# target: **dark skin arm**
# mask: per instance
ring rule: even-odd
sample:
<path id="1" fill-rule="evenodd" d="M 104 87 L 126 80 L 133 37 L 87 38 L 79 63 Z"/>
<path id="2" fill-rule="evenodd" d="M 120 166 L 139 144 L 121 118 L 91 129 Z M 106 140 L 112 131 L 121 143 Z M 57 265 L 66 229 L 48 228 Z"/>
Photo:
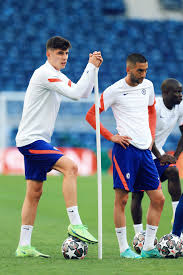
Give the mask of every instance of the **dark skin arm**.
<path id="1" fill-rule="evenodd" d="M 181 132 L 181 138 L 179 140 L 177 147 L 175 151 L 174 156 L 176 160 L 178 159 L 180 155 L 183 150 L 183 126 L 182 124 L 179 128 Z"/>
<path id="2" fill-rule="evenodd" d="M 161 156 L 161 155 L 158 149 L 157 148 L 155 142 L 153 145 L 152 150 L 153 154 L 157 157 L 162 165 L 168 164 L 172 164 L 176 163 L 176 162 L 178 159 L 180 155 L 183 150 L 183 125 L 182 125 L 178 128 L 180 128 L 181 134 L 181 138 L 179 140 L 177 147 L 175 151 L 174 156 L 167 154 L 165 154 Z"/>
<path id="3" fill-rule="evenodd" d="M 152 147 L 152 151 L 153 153 L 157 158 L 158 159 L 159 159 L 161 165 L 171 164 L 175 164 L 176 163 L 176 159 L 175 156 L 169 155 L 170 154 L 165 154 L 161 155 L 157 147 L 156 146 L 155 142 Z"/>

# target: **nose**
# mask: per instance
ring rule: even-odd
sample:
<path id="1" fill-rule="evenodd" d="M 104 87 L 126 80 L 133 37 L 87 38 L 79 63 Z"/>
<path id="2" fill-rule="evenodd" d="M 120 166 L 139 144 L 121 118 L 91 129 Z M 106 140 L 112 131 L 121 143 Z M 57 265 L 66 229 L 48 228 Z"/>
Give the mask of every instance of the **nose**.
<path id="1" fill-rule="evenodd" d="M 142 75 L 143 78 L 147 77 L 146 76 L 146 71 L 144 71 Z"/>

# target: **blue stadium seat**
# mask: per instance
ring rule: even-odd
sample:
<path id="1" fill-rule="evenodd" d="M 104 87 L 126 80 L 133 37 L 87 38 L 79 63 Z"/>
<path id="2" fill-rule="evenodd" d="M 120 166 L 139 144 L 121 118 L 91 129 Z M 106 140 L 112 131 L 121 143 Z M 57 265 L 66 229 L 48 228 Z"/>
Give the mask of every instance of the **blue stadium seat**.
<path id="1" fill-rule="evenodd" d="M 179 10 L 183 8 L 183 1 L 181 0 L 160 0 L 160 2 L 165 9 L 172 10 Z"/>
<path id="2" fill-rule="evenodd" d="M 56 2 L 54 0 L 40 1 L 28 0 L 22 9 L 22 2 L 15 0 L 8 0 L 1 3 L 1 13 L 0 22 L 1 32 L 0 55 L 1 65 L 0 84 L 1 90 L 6 91 L 14 90 L 25 91 L 32 73 L 39 66 L 44 63 L 46 59 L 45 52 L 45 42 L 50 36 L 59 35 L 66 37 L 71 41 L 73 47 L 70 51 L 69 61 L 64 72 L 73 82 L 77 82 L 81 75 L 87 62 L 89 52 L 96 50 L 101 50 L 104 58 L 103 66 L 100 68 L 99 85 L 100 93 L 114 82 L 125 76 L 125 60 L 127 55 L 133 52 L 139 52 L 146 56 L 148 60 L 149 66 L 147 77 L 153 81 L 156 93 L 159 94 L 161 82 L 168 77 L 176 77 L 183 83 L 183 23 L 176 21 L 158 21 L 130 20 L 124 17 L 126 9 L 124 1 L 120 0 L 113 1 L 109 0 L 102 1 L 94 0 L 90 1 L 86 0 L 72 1 L 61 0 Z M 167 8 L 176 9 L 182 9 L 182 0 L 161 0 L 162 5 Z M 64 135 L 62 141 L 60 135 L 56 135 L 52 138 L 58 143 L 70 144 L 70 139 Z M 95 135 L 91 140 L 87 138 L 83 138 L 86 142 L 85 146 L 91 147 L 94 142 Z M 76 105 L 76 109 L 73 109 L 73 114 L 77 115 L 78 105 Z M 109 143 L 102 139 L 106 149 Z M 75 136 L 78 140 L 81 133 Z"/>

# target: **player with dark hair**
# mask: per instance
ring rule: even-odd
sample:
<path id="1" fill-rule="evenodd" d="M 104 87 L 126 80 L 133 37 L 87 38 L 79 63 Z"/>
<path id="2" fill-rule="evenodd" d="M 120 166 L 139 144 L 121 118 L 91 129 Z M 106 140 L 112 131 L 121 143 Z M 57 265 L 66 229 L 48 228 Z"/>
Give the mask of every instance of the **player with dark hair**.
<path id="1" fill-rule="evenodd" d="M 175 211 L 181 195 L 181 186 L 180 182 L 178 169 L 176 168 L 175 164 L 180 154 L 183 150 L 183 104 L 181 103 L 182 99 L 182 85 L 179 81 L 175 79 L 171 78 L 164 80 L 161 86 L 162 93 L 162 97 L 157 97 L 155 106 L 156 110 L 156 129 L 155 142 L 152 148 L 153 155 L 154 161 L 158 171 L 161 182 L 168 180 L 168 190 L 172 200 L 173 216 L 173 221 L 174 219 Z M 142 218 L 142 209 L 141 202 L 145 192 L 133 192 L 132 195 L 131 210 L 134 226 L 135 233 L 143 231 Z M 178 123 L 181 133 L 181 137 L 178 143 L 177 147 L 173 156 L 166 154 L 162 148 L 164 145 L 168 137 Z"/>
<path id="2" fill-rule="evenodd" d="M 33 74 L 26 92 L 22 117 L 16 138 L 16 143 L 19 150 L 24 156 L 25 170 L 25 175 L 27 183 L 27 188 L 22 210 L 22 224 L 19 244 L 16 252 L 16 256 L 21 257 L 25 257 L 29 256 L 36 257 L 50 257 L 41 253 L 31 246 L 31 236 L 36 215 L 38 203 L 42 194 L 43 187 L 43 183 L 46 179 L 47 172 L 54 169 L 63 174 L 63 193 L 68 215 L 70 222 L 68 229 L 68 233 L 84 241 L 91 243 L 97 243 L 97 240 L 88 232 L 87 227 L 83 225 L 78 211 L 77 200 L 77 174 L 78 170 L 77 165 L 59 150 L 50 144 L 52 134 L 55 126 L 55 122 L 62 98 L 64 96 L 74 100 L 78 100 L 83 97 L 87 97 L 91 94 L 94 84 L 95 72 L 100 66 L 103 60 L 100 52 L 95 51 L 94 53 L 89 55 L 89 61 L 79 81 L 75 84 L 59 71 L 64 69 L 67 63 L 69 52 L 71 45 L 69 41 L 59 36 L 48 39 L 46 46 L 46 53 L 47 59 L 46 63 L 37 69 Z"/>
<path id="3" fill-rule="evenodd" d="M 152 139 L 155 135 L 156 113 L 154 106 L 155 98 L 153 85 L 151 81 L 145 79 L 148 67 L 148 63 L 145 57 L 135 53 L 128 56 L 126 62 L 126 69 L 127 73 L 126 77 L 113 84 L 105 90 L 101 96 L 100 103 L 100 113 L 105 110 L 111 107 L 116 121 L 118 134 L 114 135 L 110 132 L 101 124 L 100 127 L 101 134 L 107 139 L 114 143 L 112 154 L 113 168 L 113 186 L 115 191 L 114 214 L 114 220 L 116 233 L 120 249 L 120 256 L 124 258 L 149 258 L 160 257 L 158 250 L 154 246 L 154 241 L 158 227 L 159 222 L 164 203 L 164 196 L 162 192 L 158 173 L 154 163 L 150 149 L 152 145 Z M 147 222 L 145 243 L 142 251 L 141 256 L 132 251 L 128 245 L 126 233 L 126 227 L 125 208 L 128 198 L 128 193 L 141 190 L 145 190 L 150 199 L 150 204 L 147 216 Z M 96 129 L 95 116 L 95 106 L 93 105 L 86 115 L 86 119 L 94 129 Z"/>

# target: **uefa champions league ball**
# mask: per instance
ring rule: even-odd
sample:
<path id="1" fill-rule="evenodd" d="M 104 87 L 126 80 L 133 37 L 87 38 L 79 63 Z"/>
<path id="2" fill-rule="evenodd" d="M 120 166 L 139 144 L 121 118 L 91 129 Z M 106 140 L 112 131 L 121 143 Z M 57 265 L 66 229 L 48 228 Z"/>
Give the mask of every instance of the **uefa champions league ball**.
<path id="1" fill-rule="evenodd" d="M 136 253 L 141 254 L 141 250 L 142 251 L 145 239 L 145 235 L 146 231 L 143 231 L 136 233 L 133 240 L 133 247 L 136 252 Z M 158 241 L 157 238 L 155 238 L 154 243 L 154 245 L 156 245 Z"/>
<path id="2" fill-rule="evenodd" d="M 161 256 L 165 258 L 177 258 L 182 255 L 183 246 L 181 241 L 179 237 L 173 234 L 167 234 L 160 238 L 160 239 L 157 245 L 157 249 L 158 249 Z"/>
<path id="3" fill-rule="evenodd" d="M 84 259 L 87 254 L 88 250 L 88 245 L 84 242 L 80 240 L 79 239 L 72 236 L 69 236 L 63 243 L 61 249 L 63 255 L 65 259 Z"/>

